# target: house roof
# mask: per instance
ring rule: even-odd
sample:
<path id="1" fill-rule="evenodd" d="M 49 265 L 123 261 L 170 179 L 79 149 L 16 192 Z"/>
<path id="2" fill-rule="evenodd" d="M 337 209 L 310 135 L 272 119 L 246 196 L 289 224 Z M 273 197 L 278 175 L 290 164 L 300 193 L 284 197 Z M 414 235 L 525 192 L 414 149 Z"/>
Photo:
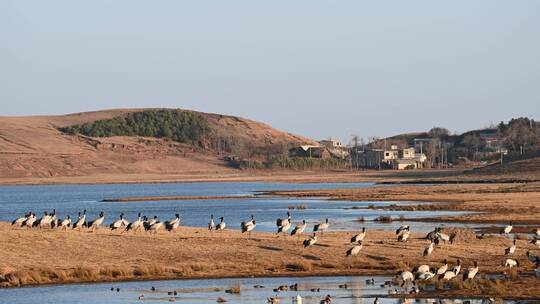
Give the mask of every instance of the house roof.
<path id="1" fill-rule="evenodd" d="M 312 149 L 318 148 L 319 149 L 324 147 L 312 145 L 301 145 L 300 148 L 305 151 L 309 151 L 307 150 Z"/>

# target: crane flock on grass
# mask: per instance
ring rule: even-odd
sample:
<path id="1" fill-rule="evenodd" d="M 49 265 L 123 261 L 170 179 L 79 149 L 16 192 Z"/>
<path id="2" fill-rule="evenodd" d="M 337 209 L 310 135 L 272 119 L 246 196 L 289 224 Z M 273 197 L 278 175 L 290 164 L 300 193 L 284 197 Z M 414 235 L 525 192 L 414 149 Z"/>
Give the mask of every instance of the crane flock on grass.
<path id="1" fill-rule="evenodd" d="M 419 292 L 418 283 L 433 280 L 437 280 L 445 285 L 461 275 L 463 281 L 473 281 L 479 273 L 479 266 L 476 260 L 462 271 L 462 264 L 459 258 L 451 265 L 446 258 L 441 264 L 436 266 L 425 264 L 419 265 L 410 270 L 404 270 L 396 273 L 396 279 L 405 292 L 414 294 Z M 96 218 L 88 221 L 87 216 L 87 210 L 79 211 L 76 219 L 69 216 L 59 220 L 54 209 L 50 213 L 45 211 L 39 219 L 34 212 L 29 212 L 22 217 L 13 220 L 12 226 L 42 229 L 47 228 L 64 230 L 71 229 L 80 231 L 84 229 L 93 232 L 104 227 L 105 212 L 101 211 Z M 156 216 L 149 218 L 139 213 L 136 220 L 130 222 L 124 218 L 124 213 L 120 213 L 118 217 L 108 227 L 112 230 L 118 230 L 122 232 L 131 232 L 144 231 L 155 234 L 162 230 L 173 232 L 180 227 L 181 220 L 178 212 L 172 220 L 162 221 Z M 430 256 L 436 249 L 451 254 L 452 250 L 448 247 L 442 248 L 442 244 L 451 246 L 454 242 L 455 234 L 448 235 L 444 233 L 440 226 L 427 234 L 425 238 L 428 242 L 423 251 L 423 257 Z M 324 222 L 316 223 L 313 227 L 312 234 L 302 242 L 303 248 L 309 248 L 316 245 L 330 226 L 330 222 L 327 217 Z M 355 257 L 361 253 L 367 233 L 365 227 L 349 240 L 350 246 L 345 252 L 345 257 Z M 506 258 L 502 264 L 507 268 L 520 267 L 520 261 L 513 257 L 517 249 L 517 239 L 514 239 L 508 247 L 500 250 Z M 293 226 L 292 215 L 287 211 L 287 217 L 276 219 L 276 236 L 287 236 L 289 231 Z M 249 238 L 256 227 L 256 220 L 252 214 L 250 219 L 240 223 L 241 233 L 247 233 Z M 408 225 L 402 225 L 396 231 L 397 242 L 407 242 L 412 231 Z M 212 214 L 208 223 L 208 231 L 223 231 L 226 227 L 224 217 L 218 217 L 220 222 L 216 223 Z M 307 229 L 307 222 L 303 219 L 290 232 L 291 236 L 300 237 Z M 536 268 L 540 267 L 540 258 L 527 250 L 526 255 L 529 262 L 534 264 Z M 540 249 L 540 229 L 536 229 L 533 233 L 533 239 L 529 242 Z M 513 223 L 511 222 L 500 231 L 501 235 L 508 237 L 513 229 Z M 397 289 L 389 290 L 390 294 L 398 293 Z M 539 275 L 538 268 L 535 273 Z"/>

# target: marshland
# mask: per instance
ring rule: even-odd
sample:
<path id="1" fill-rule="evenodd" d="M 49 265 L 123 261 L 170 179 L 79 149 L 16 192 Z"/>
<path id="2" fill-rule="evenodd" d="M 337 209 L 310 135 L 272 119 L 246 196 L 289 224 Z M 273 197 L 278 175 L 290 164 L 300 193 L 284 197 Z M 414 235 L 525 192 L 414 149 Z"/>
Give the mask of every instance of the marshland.
<path id="1" fill-rule="evenodd" d="M 2 186 L 0 237 L 0 266 L 2 287 L 25 287 L 38 285 L 87 283 L 159 280 L 202 280 L 228 278 L 249 285 L 247 278 L 272 278 L 301 283 L 323 276 L 322 282 L 344 276 L 343 282 L 360 276 L 377 278 L 377 287 L 368 294 L 391 302 L 398 297 L 483 299 L 488 295 L 498 299 L 533 299 L 538 297 L 536 265 L 528 260 L 527 250 L 531 256 L 539 255 L 540 248 L 531 243 L 539 210 L 535 203 L 540 195 L 537 184 L 406 185 L 380 186 L 372 183 L 350 184 L 314 183 L 310 184 L 250 183 L 82 185 Z M 8 222 L 31 210 L 38 214 L 51 209 L 59 220 L 70 214 L 75 222 L 78 212 L 87 209 L 87 222 L 97 218 L 100 211 L 104 210 L 105 220 L 98 229 L 81 228 L 19 227 Z M 459 262 L 464 268 L 454 280 L 447 282 L 435 278 L 401 286 L 398 271 L 412 271 L 415 267 L 425 264 L 436 269 L 444 264 L 445 259 L 452 268 Z M 165 223 L 179 213 L 181 225 L 173 230 L 139 231 L 112 230 L 108 227 L 123 213 L 127 222 L 136 221 L 138 212 Z M 276 218 L 287 218 L 287 211 L 291 214 L 291 229 L 305 219 L 307 226 L 303 234 L 294 236 L 277 234 Z M 299 294 L 309 299 L 322 298 L 322 294 L 310 294 L 309 290 L 273 292 L 274 285 L 264 289 L 248 291 L 284 298 Z M 139 196 L 160 197 L 171 196 L 205 196 L 193 199 L 108 202 L 103 199 Z M 425 236 L 437 227 L 453 241 L 438 243 L 431 254 L 424 256 L 425 247 L 431 242 Z M 302 242 L 311 236 L 314 225 L 324 222 L 327 217 L 330 223 L 328 230 L 317 234 L 317 243 L 305 249 Z M 355 246 L 349 240 L 366 228 L 361 250 L 356 256 L 346 256 L 346 251 Z M 336 302 L 350 303 L 352 297 L 344 295 L 338 286 L 326 287 Z M 147 283 L 128 283 L 129 297 L 136 299 L 136 293 L 146 294 Z M 476 261 L 479 265 L 478 275 L 472 280 L 464 280 L 460 275 Z M 249 220 L 252 214 L 258 225 L 250 235 L 241 232 L 241 222 Z M 221 216 L 228 225 L 223 231 L 207 230 L 211 214 L 217 225 Z M 222 285 L 221 291 L 206 297 L 214 301 L 219 297 L 234 302 L 234 298 Z M 395 229 L 408 226 L 411 234 L 405 243 L 398 240 Z M 504 235 L 499 232 L 511 223 L 518 232 Z M 504 253 L 516 238 L 516 252 L 511 257 Z M 170 300 L 166 295 L 147 294 L 145 299 Z M 518 260 L 519 266 L 512 268 L 504 266 L 507 258 Z M 382 216 L 393 218 L 389 223 L 375 221 Z M 498 202 L 504 202 L 505 213 L 498 213 Z M 169 281 L 168 286 L 192 283 Z M 392 285 L 378 287 L 386 281 L 393 281 Z M 489 228 L 493 230 L 489 234 L 482 231 Z M 417 287 L 420 293 L 410 294 Z M 234 199 L 222 196 L 239 196 Z"/>

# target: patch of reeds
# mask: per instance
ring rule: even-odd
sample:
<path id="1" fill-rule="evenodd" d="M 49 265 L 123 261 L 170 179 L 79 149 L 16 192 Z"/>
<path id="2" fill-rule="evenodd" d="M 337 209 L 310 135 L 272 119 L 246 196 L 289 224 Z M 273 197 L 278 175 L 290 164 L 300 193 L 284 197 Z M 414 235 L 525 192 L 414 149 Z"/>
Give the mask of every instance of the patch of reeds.
<path id="1" fill-rule="evenodd" d="M 308 208 L 309 207 L 305 204 L 300 204 L 298 205 L 289 205 L 288 208 L 290 210 L 295 210 L 293 209 L 300 210 L 304 210 Z"/>
<path id="2" fill-rule="evenodd" d="M 239 282 L 235 282 L 229 289 L 225 290 L 226 293 L 235 294 L 240 294 L 241 292 L 241 284 Z"/>
<path id="3" fill-rule="evenodd" d="M 297 261 L 293 262 L 290 262 L 285 265 L 285 268 L 290 271 L 309 271 L 312 269 L 312 265 L 310 262 L 302 261 Z"/>

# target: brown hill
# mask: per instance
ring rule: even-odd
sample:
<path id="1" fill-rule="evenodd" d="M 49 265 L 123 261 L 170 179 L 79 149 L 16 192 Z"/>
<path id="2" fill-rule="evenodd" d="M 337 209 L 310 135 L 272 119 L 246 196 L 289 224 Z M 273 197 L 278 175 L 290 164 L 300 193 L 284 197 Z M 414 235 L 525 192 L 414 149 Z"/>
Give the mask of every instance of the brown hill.
<path id="1" fill-rule="evenodd" d="M 295 144 L 314 143 L 310 139 L 277 130 L 265 124 L 243 118 L 216 114 L 202 113 L 212 131 L 212 142 L 208 138 L 203 145 L 186 144 L 164 139 L 128 136 L 101 137 L 97 138 L 78 135 L 71 135 L 60 132 L 58 128 L 107 119 L 130 113 L 145 111 L 151 109 L 115 109 L 109 110 L 52 116 L 0 117 L 0 183 L 13 179 L 26 178 L 30 179 L 41 178 L 101 175 L 142 174 L 187 174 L 236 172 L 226 161 L 222 160 L 224 156 L 249 154 L 252 149 L 262 150 L 271 147 L 285 147 Z M 228 141 L 230 148 L 226 150 L 220 145 L 220 141 Z"/>

